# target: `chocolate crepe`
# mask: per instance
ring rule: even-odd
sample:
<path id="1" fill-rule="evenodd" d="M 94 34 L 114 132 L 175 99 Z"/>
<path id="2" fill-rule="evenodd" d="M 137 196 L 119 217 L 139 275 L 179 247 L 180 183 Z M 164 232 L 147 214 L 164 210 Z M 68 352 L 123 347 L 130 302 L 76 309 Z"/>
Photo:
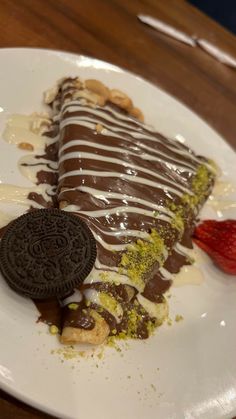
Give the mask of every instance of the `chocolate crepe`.
<path id="1" fill-rule="evenodd" d="M 170 286 L 173 273 L 178 273 L 182 266 L 192 262 L 188 255 L 188 249 L 192 247 L 191 236 L 199 211 L 212 190 L 215 176 L 213 164 L 204 157 L 198 156 L 190 149 L 178 141 L 165 137 L 152 128 L 141 122 L 143 118 L 141 111 L 135 107 L 128 96 L 117 90 L 111 90 L 96 80 L 81 81 L 77 78 L 62 80 L 55 91 L 49 93 L 46 100 L 54 109 L 54 116 L 49 135 L 56 135 L 58 147 L 59 173 L 57 196 L 59 207 L 66 211 L 75 213 L 85 221 L 91 230 L 97 242 L 97 257 L 93 271 L 85 280 L 78 293 L 61 302 L 63 306 L 62 329 L 69 328 L 69 338 L 63 342 L 86 341 L 93 343 L 93 338 L 84 339 L 83 321 L 87 315 L 91 320 L 91 313 L 101 319 L 109 326 L 101 340 L 108 334 L 121 337 L 145 338 L 166 318 L 168 311 L 164 294 Z M 81 330 L 77 337 L 70 338 L 76 328 Z"/>

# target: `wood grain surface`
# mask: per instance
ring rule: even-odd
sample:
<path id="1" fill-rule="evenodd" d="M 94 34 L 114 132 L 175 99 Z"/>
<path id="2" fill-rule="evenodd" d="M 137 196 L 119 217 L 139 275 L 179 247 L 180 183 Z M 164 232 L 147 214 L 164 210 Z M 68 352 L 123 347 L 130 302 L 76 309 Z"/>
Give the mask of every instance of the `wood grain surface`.
<path id="1" fill-rule="evenodd" d="M 192 35 L 209 40 L 225 51 L 236 57 L 236 38 L 216 23 L 183 0 L 47 0 L 0 0 L 0 12 L 1 24 L 0 47 L 18 47 L 22 46 L 58 49 L 84 54 L 114 63 L 138 74 L 151 81 L 180 100 L 192 109 L 216 130 L 236 149 L 236 70 L 218 62 L 199 47 L 193 48 L 170 38 L 140 23 L 136 17 L 138 13 L 149 14 L 177 27 Z M 0 392 L 0 419 L 41 419 L 50 417 L 27 406 Z"/>

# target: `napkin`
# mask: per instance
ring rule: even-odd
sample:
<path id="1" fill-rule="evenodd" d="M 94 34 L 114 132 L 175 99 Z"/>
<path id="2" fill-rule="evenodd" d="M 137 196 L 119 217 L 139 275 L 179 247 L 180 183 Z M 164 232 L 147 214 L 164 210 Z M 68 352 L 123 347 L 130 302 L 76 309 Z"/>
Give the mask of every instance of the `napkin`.
<path id="1" fill-rule="evenodd" d="M 137 16 L 140 21 L 165 34 L 179 41 L 187 44 L 192 47 L 196 47 L 199 46 L 209 54 L 222 63 L 232 67 L 236 68 L 236 58 L 227 52 L 219 48 L 208 40 L 199 38 L 197 36 L 188 34 L 183 31 L 176 28 L 156 18 L 147 15 L 139 14 Z"/>

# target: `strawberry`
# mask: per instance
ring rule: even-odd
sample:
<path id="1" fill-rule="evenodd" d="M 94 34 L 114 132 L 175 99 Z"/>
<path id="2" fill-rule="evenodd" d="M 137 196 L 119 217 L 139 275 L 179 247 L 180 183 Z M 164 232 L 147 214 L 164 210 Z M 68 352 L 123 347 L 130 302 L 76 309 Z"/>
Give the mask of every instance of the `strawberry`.
<path id="1" fill-rule="evenodd" d="M 216 220 L 206 220 L 196 227 L 193 235 L 193 239 L 196 244 L 202 249 L 208 253 L 208 254 L 221 269 L 227 274 L 236 275 L 236 220 L 214 221 Z"/>

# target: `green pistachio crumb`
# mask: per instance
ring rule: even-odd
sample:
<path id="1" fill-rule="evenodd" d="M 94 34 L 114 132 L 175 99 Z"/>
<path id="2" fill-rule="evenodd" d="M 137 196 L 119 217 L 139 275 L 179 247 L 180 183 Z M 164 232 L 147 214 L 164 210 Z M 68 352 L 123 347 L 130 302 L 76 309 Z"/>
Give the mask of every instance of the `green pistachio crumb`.
<path id="1" fill-rule="evenodd" d="M 192 189 L 194 193 L 194 195 L 186 194 L 183 195 L 182 199 L 182 203 L 188 206 L 192 209 L 202 202 L 206 195 L 207 194 L 208 188 L 213 177 L 213 175 L 204 163 L 198 167 L 196 174 L 193 178 L 192 183 Z"/>
<path id="2" fill-rule="evenodd" d="M 99 276 L 102 282 L 106 282 L 108 279 L 108 273 L 106 272 L 103 272 L 99 273 Z"/>
<path id="3" fill-rule="evenodd" d="M 99 295 L 100 303 L 101 301 L 102 306 L 110 312 L 112 313 L 116 313 L 118 308 L 118 303 L 116 299 L 112 296 L 104 292 L 101 292 Z"/>
<path id="4" fill-rule="evenodd" d="M 178 314 L 175 316 L 175 321 L 178 322 L 179 322 L 183 320 L 183 316 Z"/>
<path id="5" fill-rule="evenodd" d="M 103 306 L 102 308 L 101 306 L 97 308 L 97 310 L 99 313 L 103 313 L 104 311 Z"/>
<path id="6" fill-rule="evenodd" d="M 55 325 L 51 325 L 49 330 L 52 335 L 55 335 L 59 333 L 59 330 L 57 326 Z"/>
<path id="7" fill-rule="evenodd" d="M 180 207 L 179 209 L 175 211 L 175 215 L 171 223 L 172 227 L 177 229 L 178 230 L 182 233 L 184 230 L 184 216 L 182 208 Z"/>
<path id="8" fill-rule="evenodd" d="M 78 308 L 78 304 L 76 303 L 70 303 L 68 306 L 69 309 L 72 310 L 77 310 Z"/>
<path id="9" fill-rule="evenodd" d="M 147 326 L 148 335 L 151 336 L 154 332 L 156 328 L 157 324 L 157 323 L 150 321 L 148 321 Z"/>
<path id="10" fill-rule="evenodd" d="M 150 236 L 150 241 L 145 241 L 140 239 L 134 244 L 129 246 L 126 251 L 122 256 L 121 260 L 120 267 L 125 269 L 131 281 L 141 290 L 143 290 L 145 285 L 144 276 L 146 274 L 149 272 L 155 262 L 162 264 L 163 262 L 163 254 L 165 246 L 163 240 L 156 230 L 152 229 Z"/>

